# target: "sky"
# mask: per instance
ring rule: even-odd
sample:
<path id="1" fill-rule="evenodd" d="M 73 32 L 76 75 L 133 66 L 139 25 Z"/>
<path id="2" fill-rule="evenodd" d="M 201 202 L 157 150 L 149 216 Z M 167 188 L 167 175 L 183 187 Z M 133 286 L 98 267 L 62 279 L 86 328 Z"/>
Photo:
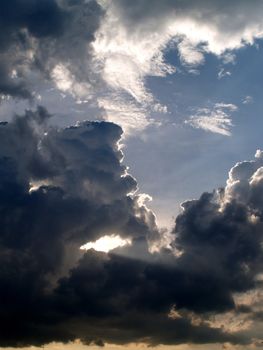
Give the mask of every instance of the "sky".
<path id="1" fill-rule="evenodd" d="M 83 350 L 104 348 L 110 350 L 155 348 L 159 350 L 242 350 L 263 348 L 263 177 L 262 110 L 263 2 L 259 0 L 132 0 L 5 0 L 0 2 L 0 296 L 0 348 L 13 349 Z"/>

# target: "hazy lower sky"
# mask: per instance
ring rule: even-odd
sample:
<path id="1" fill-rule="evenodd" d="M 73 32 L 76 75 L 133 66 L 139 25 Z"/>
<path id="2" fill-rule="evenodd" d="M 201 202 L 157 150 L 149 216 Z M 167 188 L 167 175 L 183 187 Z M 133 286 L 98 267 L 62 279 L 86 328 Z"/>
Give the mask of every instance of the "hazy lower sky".
<path id="1" fill-rule="evenodd" d="M 250 349 L 262 348 L 263 310 L 263 171 L 262 112 L 263 2 L 259 0 L 21 0 L 3 0 L 0 4 L 0 261 L 0 347 L 28 349 L 95 349 L 102 346 L 110 350 L 148 348 L 185 350 Z"/>

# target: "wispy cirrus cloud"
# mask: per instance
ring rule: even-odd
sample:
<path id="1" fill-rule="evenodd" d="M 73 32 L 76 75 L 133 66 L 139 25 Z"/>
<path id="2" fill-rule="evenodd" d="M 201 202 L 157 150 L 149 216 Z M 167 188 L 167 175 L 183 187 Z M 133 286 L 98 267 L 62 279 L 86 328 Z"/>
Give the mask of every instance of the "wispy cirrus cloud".
<path id="1" fill-rule="evenodd" d="M 184 122 L 194 128 L 201 129 L 214 133 L 217 133 L 226 136 L 231 136 L 231 128 L 233 125 L 231 117 L 231 114 L 238 110 L 237 106 L 233 104 L 217 103 L 211 108 L 201 108 L 197 109 L 196 113 L 189 118 L 189 119 Z"/>

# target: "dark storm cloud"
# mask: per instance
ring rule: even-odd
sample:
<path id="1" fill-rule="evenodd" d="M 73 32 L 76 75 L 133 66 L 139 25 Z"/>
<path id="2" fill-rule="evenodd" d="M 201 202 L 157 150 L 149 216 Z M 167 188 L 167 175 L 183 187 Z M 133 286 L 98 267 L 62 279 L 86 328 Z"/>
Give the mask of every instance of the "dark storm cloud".
<path id="1" fill-rule="evenodd" d="M 67 65 L 71 66 L 72 74 L 77 75 L 78 81 L 89 81 L 91 73 L 89 70 L 89 62 L 90 50 L 89 45 L 93 38 L 94 33 L 98 27 L 102 11 L 96 1 L 90 1 L 86 2 L 81 0 L 74 1 L 66 0 L 61 1 L 51 0 L 13 0 L 9 1 L 2 1 L 0 5 L 0 94 L 21 98 L 33 98 L 32 73 L 39 71 L 42 73 L 44 78 L 50 79 L 52 71 L 57 64 L 65 63 Z"/>
<path id="2" fill-rule="evenodd" d="M 262 163 L 262 154 L 258 151 L 256 161 L 237 164 L 231 171 L 227 187 L 217 193 L 204 193 L 199 200 L 184 203 L 185 212 L 177 218 L 175 232 L 175 246 L 183 253 L 179 259 L 168 251 L 164 251 L 160 254 L 150 255 L 144 245 L 138 241 L 131 247 L 122 249 L 123 256 L 113 254 L 106 258 L 96 253 L 88 252 L 80 261 L 78 266 L 72 270 L 69 278 L 63 279 L 54 294 L 62 313 L 69 312 L 74 320 L 80 312 L 87 317 L 86 322 L 92 320 L 93 327 L 88 331 L 95 336 L 119 343 L 146 339 L 153 344 L 163 343 L 172 344 L 188 341 L 197 342 L 222 342 L 227 341 L 245 343 L 250 341 L 241 334 L 225 334 L 218 330 L 210 327 L 205 321 L 208 314 L 235 310 L 233 292 L 244 292 L 256 287 L 255 277 L 262 271 L 262 222 L 261 217 L 262 207 L 257 206 L 250 200 L 257 192 L 257 198 L 261 198 L 262 192 L 259 175 Z M 188 310 L 201 317 L 202 322 L 195 325 L 183 310 Z M 181 316 L 171 320 L 166 317 L 173 304 Z M 141 259 L 131 259 L 132 250 L 141 250 Z M 79 323 L 75 328 L 78 335 L 82 338 L 82 328 Z M 118 329 L 118 337 L 111 332 L 111 328 Z M 246 196 L 242 195 L 244 187 L 248 187 Z M 82 283 L 86 277 L 86 283 Z"/>
<path id="3" fill-rule="evenodd" d="M 136 181 L 126 173 L 121 161 L 122 155 L 117 144 L 122 132 L 119 127 L 111 123 L 86 122 L 66 129 L 54 129 L 49 126 L 49 113 L 40 106 L 36 112 L 27 111 L 24 116 L 16 116 L 12 123 L 1 123 L 0 128 L 0 264 L 0 346 L 40 345 L 52 341 L 69 341 L 79 337 L 84 343 L 95 342 L 101 345 L 105 342 L 124 344 L 133 341 L 144 341 L 153 344 L 177 344 L 183 342 L 209 343 L 216 342 L 248 343 L 250 339 L 241 333 L 228 333 L 213 327 L 206 321 L 206 317 L 229 310 L 235 310 L 233 293 L 246 291 L 256 287 L 255 278 L 262 270 L 262 157 L 258 151 L 256 161 L 240 163 L 232 169 L 226 188 L 212 194 L 204 193 L 199 200 L 184 203 L 185 211 L 177 217 L 172 250 L 163 249 L 158 253 L 150 254 L 147 243 L 158 239 L 160 234 L 156 226 L 153 213 L 139 204 L 138 197 L 129 195 L 137 186 Z M 108 255 L 89 250 L 84 254 L 78 249 L 82 244 L 112 233 L 132 239 L 133 245 L 117 249 Z M 175 256 L 175 249 L 181 253 L 180 257 Z"/>
<path id="4" fill-rule="evenodd" d="M 19 341 L 37 343 L 60 338 L 61 331 L 56 327 L 49 330 L 50 338 L 46 335 L 46 326 L 40 328 L 46 317 L 52 323 L 53 318 L 45 314 L 44 310 L 51 314 L 57 310 L 49 302 L 51 292 L 60 276 L 66 276 L 69 270 L 80 257 L 80 245 L 106 234 L 116 233 L 136 239 L 158 235 L 158 231 L 153 219 L 153 214 L 138 204 L 136 197 L 132 199 L 128 194 L 136 189 L 136 181 L 125 173 L 125 168 L 120 162 L 122 155 L 117 144 L 122 132 L 119 126 L 109 123 L 88 122 L 62 130 L 50 129 L 47 122 L 50 117 L 45 108 L 39 107 L 36 112 L 27 111 L 25 116 L 17 116 L 12 123 L 1 123 L 0 128 L 1 139 L 0 162 L 0 202 L 1 220 L 0 251 L 1 267 L 0 272 L 1 328 L 0 332 L 1 346 L 8 343 L 18 345 Z"/>

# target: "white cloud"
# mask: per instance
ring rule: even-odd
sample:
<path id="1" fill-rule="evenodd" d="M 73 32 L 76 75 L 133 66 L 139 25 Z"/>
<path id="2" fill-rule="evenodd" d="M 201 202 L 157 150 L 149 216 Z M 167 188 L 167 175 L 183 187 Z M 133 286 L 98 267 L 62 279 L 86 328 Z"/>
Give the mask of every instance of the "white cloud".
<path id="1" fill-rule="evenodd" d="M 149 115 L 152 111 L 162 113 L 167 113 L 167 107 L 160 104 L 146 87 L 145 80 L 147 76 L 157 76 L 162 77 L 175 72 L 175 68 L 164 62 L 163 51 L 171 38 L 169 34 L 160 35 L 160 33 L 148 33 L 145 37 L 141 37 L 140 33 L 136 34 L 132 34 L 125 26 L 121 18 L 117 16 L 116 9 L 111 2 L 101 2 L 106 10 L 105 18 L 96 34 L 96 38 L 93 44 L 94 54 L 94 60 L 99 71 L 106 84 L 102 98 L 99 98 L 100 102 L 100 106 L 104 108 L 108 120 L 119 123 L 126 130 L 133 132 L 144 129 L 147 125 L 152 124 Z"/>
<path id="2" fill-rule="evenodd" d="M 223 52 L 222 59 L 223 63 L 226 64 L 235 64 L 236 62 L 236 55 L 234 53 L 230 52 L 225 52 L 224 54 Z"/>
<path id="3" fill-rule="evenodd" d="M 218 103 L 212 108 L 201 108 L 197 110 L 195 114 L 190 117 L 185 123 L 190 125 L 195 128 L 202 129 L 209 132 L 216 133 L 227 136 L 231 136 L 231 130 L 230 130 L 233 125 L 231 117 L 231 113 L 237 111 L 237 106 L 233 104 Z"/>
<path id="4" fill-rule="evenodd" d="M 93 242 L 89 242 L 79 248 L 82 250 L 88 250 L 93 249 L 97 251 L 104 252 L 108 252 L 116 248 L 125 246 L 126 245 L 131 245 L 131 240 L 129 239 L 124 239 L 119 236 L 120 235 L 112 235 L 104 236 L 98 239 L 97 241 Z"/>
<path id="5" fill-rule="evenodd" d="M 218 110 L 229 110 L 231 112 L 237 111 L 238 109 L 238 107 L 236 105 L 228 103 L 224 103 L 220 102 L 222 103 L 216 103 L 215 105 L 215 109 Z"/>
<path id="6" fill-rule="evenodd" d="M 253 97 L 249 95 L 245 96 L 245 97 L 242 102 L 244 104 L 250 104 L 254 102 Z"/>
<path id="7" fill-rule="evenodd" d="M 195 46 L 190 42 L 186 41 L 188 40 L 183 40 L 178 44 L 178 48 L 180 55 L 181 60 L 184 64 L 192 66 L 196 66 L 204 63 L 204 54 Z"/>
<path id="8" fill-rule="evenodd" d="M 127 128 L 128 123 L 132 125 L 131 131 L 141 130 L 151 124 L 149 117 L 152 111 L 167 112 L 167 108 L 157 109 L 158 103 L 150 90 L 146 86 L 146 78 L 150 76 L 164 77 L 175 72 L 175 68 L 167 63 L 164 58 L 164 53 L 167 48 L 172 43 L 176 46 L 182 63 L 193 69 L 205 61 L 205 53 L 211 53 L 218 56 L 224 64 L 235 64 L 235 50 L 247 44 L 253 44 L 255 39 L 263 37 L 263 25 L 262 21 L 263 3 L 257 0 L 251 5 L 247 1 L 233 2 L 215 1 L 207 3 L 201 0 L 190 1 L 165 0 L 161 1 L 123 0 L 99 0 L 105 11 L 105 16 L 96 34 L 93 44 L 94 61 L 97 71 L 102 77 L 105 83 L 100 104 L 104 108 L 107 119 L 117 122 Z M 191 124 L 201 126 L 211 131 L 229 135 L 230 133 L 231 121 L 226 114 L 216 111 L 209 120 L 206 116 L 197 122 L 196 118 Z M 231 71 L 222 69 L 218 74 L 219 79 L 231 75 Z M 116 104 L 116 93 L 119 97 Z M 126 105 L 126 113 L 123 113 Z"/>
<path id="9" fill-rule="evenodd" d="M 219 80 L 223 78 L 224 77 L 233 75 L 232 74 L 231 72 L 226 70 L 223 68 L 221 68 L 218 73 L 218 78 Z"/>
<path id="10" fill-rule="evenodd" d="M 99 106 L 104 109 L 106 113 L 105 118 L 107 120 L 115 123 L 121 125 L 125 133 L 125 135 L 129 135 L 145 128 L 153 122 L 150 118 L 147 118 L 146 113 L 146 109 L 132 99 L 124 95 L 120 94 L 113 93 L 108 96 L 99 98 L 98 102 Z"/>
<path id="11" fill-rule="evenodd" d="M 150 32 L 157 32 L 161 35 L 168 32 L 171 36 L 180 38 L 187 41 L 197 48 L 201 43 L 205 51 L 218 55 L 222 55 L 225 61 L 233 63 L 235 57 L 232 51 L 237 49 L 247 44 L 252 44 L 255 39 L 263 36 L 263 25 L 262 21 L 263 5 L 262 1 L 256 0 L 248 2 L 244 0 L 231 2 L 224 0 L 217 0 L 209 2 L 201 0 L 190 0 L 186 1 L 172 0 L 154 0 L 150 1 L 136 0 L 132 1 L 126 0 L 117 0 L 109 3 L 114 3 L 117 15 L 121 16 L 123 21 L 131 32 L 140 32 L 146 34 Z"/>
<path id="12" fill-rule="evenodd" d="M 93 91 L 92 86 L 87 82 L 79 82 L 76 78 L 66 66 L 60 63 L 55 66 L 51 73 L 51 76 L 57 88 L 61 91 L 65 93 L 69 93 L 81 102 L 86 101 L 91 98 Z"/>

